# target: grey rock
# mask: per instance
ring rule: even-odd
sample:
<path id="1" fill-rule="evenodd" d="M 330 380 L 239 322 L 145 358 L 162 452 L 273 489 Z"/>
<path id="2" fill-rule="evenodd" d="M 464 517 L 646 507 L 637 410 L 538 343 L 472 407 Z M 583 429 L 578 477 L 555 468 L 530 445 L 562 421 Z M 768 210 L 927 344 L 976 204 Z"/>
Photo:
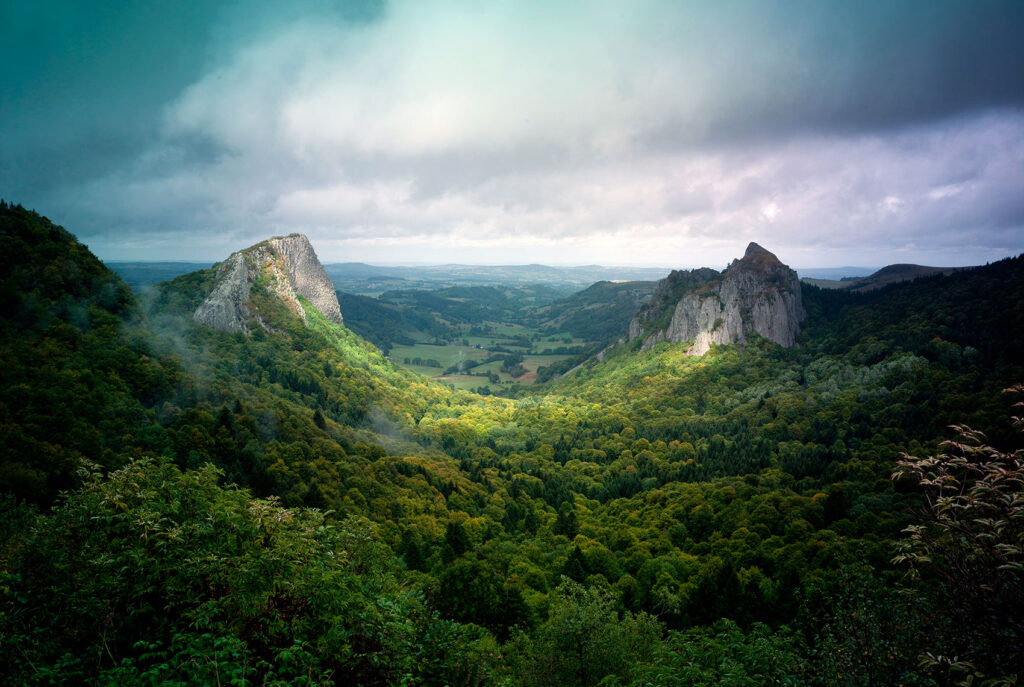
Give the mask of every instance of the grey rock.
<path id="1" fill-rule="evenodd" d="M 629 325 L 628 340 L 632 340 L 638 338 L 641 333 L 641 323 L 639 317 L 634 317 L 631 321 Z"/>
<path id="2" fill-rule="evenodd" d="M 252 320 L 265 327 L 261 317 L 252 306 L 249 296 L 254 288 L 266 288 L 274 293 L 299 317 L 306 321 L 305 312 L 298 300 L 300 295 L 305 298 L 331 321 L 342 323 L 342 316 L 334 287 L 306 237 L 300 234 L 292 234 L 285 237 L 274 237 L 231 255 L 228 259 L 216 266 L 215 286 L 196 310 L 193 316 L 196 321 L 217 330 L 232 332 L 248 332 Z M 256 287 L 257 280 L 261 280 L 261 287 Z"/>
<path id="3" fill-rule="evenodd" d="M 295 292 L 309 300 L 328 319 L 337 323 L 343 323 L 342 315 L 334 286 L 316 255 L 307 237 L 300 234 L 292 234 L 286 237 L 271 238 L 267 242 L 276 253 L 282 257 Z"/>
<path id="4" fill-rule="evenodd" d="M 247 305 L 251 284 L 249 280 L 246 262 L 241 252 L 236 252 L 217 266 L 215 287 L 196 310 L 193 316 L 196 321 L 217 330 L 230 332 L 247 331 L 246 321 L 250 315 Z"/>
<path id="5" fill-rule="evenodd" d="M 645 350 L 662 341 L 693 342 L 687 352 L 692 355 L 704 355 L 713 344 L 744 344 L 749 333 L 755 333 L 786 347 L 794 346 L 801 322 L 806 316 L 802 304 L 800 284 L 796 273 L 778 260 L 776 256 L 757 244 L 751 242 L 742 259 L 735 260 L 722 274 L 705 269 L 687 273 L 674 273 L 669 277 L 677 284 L 690 287 L 676 303 L 669 325 L 660 331 L 647 332 L 642 345 Z M 641 322 L 655 317 L 657 313 L 642 313 L 630 325 L 630 340 L 641 336 Z"/>

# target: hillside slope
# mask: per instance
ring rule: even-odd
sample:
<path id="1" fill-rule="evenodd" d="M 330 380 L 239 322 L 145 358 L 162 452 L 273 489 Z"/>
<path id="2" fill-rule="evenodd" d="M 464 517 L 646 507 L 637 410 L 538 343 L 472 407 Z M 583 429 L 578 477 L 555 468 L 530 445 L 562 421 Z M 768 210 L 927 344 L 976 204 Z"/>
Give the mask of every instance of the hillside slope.
<path id="1" fill-rule="evenodd" d="M 146 409 L 178 382 L 180 371 L 173 362 L 155 359 L 149 342 L 128 327 L 143 314 L 129 288 L 69 233 L 40 215 L 15 205 L 0 204 L 0 334 L 0 366 L 3 370 L 3 383 L 0 387 L 0 427 L 3 437 L 0 453 L 0 481 L 5 491 L 37 503 L 48 503 L 62 490 L 72 487 L 81 461 L 86 460 L 109 468 L 120 464 L 131 447 L 124 434 L 148 423 Z"/>
<path id="2" fill-rule="evenodd" d="M 391 364 L 372 346 L 299 296 L 297 313 L 269 280 L 253 281 L 249 331 L 217 331 L 195 321 L 192 314 L 216 286 L 216 270 L 183 275 L 154 291 L 146 309 L 71 236 L 33 213 L 3 206 L 4 231 L 23 247 L 4 265 L 3 362 L 16 372 L 2 391 L 3 461 L 9 498 L 0 499 L 0 633 L 14 658 L 0 665 L 0 678 L 10 683 L 213 682 L 226 675 L 255 682 L 298 681 L 374 684 L 684 684 L 739 675 L 752 684 L 929 684 L 920 653 L 965 656 L 986 676 L 1009 675 L 1024 669 L 1017 627 L 998 618 L 965 624 L 961 608 L 944 602 L 939 575 L 913 583 L 893 561 L 898 537 L 923 501 L 915 484 L 890 480 L 901 454 L 932 454 L 953 423 L 967 423 L 1010 452 L 1022 438 L 1006 420 L 1009 402 L 998 393 L 1022 373 L 1019 347 L 1022 258 L 862 295 L 802 289 L 807 316 L 794 348 L 748 333 L 745 347 L 722 345 L 692 357 L 687 343 L 626 341 L 576 374 L 514 401 L 458 392 Z M 1013 618 L 1021 600 L 1012 578 L 993 598 Z M 691 273 L 662 289 L 667 303 L 678 285 L 699 289 L 702 275 Z M 51 508 L 54 487 L 70 491 Z"/>
<path id="3" fill-rule="evenodd" d="M 604 344 L 627 334 L 630 321 L 640 307 L 648 301 L 656 286 L 656 282 L 644 282 L 640 281 L 620 282 L 600 281 L 579 292 L 538 309 L 535 316 L 538 325 L 543 329 L 556 332 L 564 331 L 582 339 Z"/>

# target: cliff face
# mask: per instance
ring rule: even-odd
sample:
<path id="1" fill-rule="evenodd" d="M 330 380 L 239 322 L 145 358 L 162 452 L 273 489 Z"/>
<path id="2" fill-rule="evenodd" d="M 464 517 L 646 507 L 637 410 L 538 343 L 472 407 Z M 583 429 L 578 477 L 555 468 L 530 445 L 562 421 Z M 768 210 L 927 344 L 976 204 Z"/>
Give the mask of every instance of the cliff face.
<path id="1" fill-rule="evenodd" d="M 687 353 L 702 356 L 714 344 L 744 343 L 748 333 L 753 332 L 786 347 L 794 346 L 800 323 L 806 315 L 802 305 L 800 285 L 796 273 L 778 260 L 776 256 L 755 243 L 750 243 L 743 258 L 735 261 L 722 274 L 705 268 L 691 272 L 674 272 L 659 289 L 662 296 L 660 303 L 640 313 L 630 325 L 630 340 L 643 336 L 643 349 L 649 349 L 660 341 L 681 342 L 694 341 Z M 661 326 L 672 297 L 678 297 L 666 326 Z"/>
<path id="2" fill-rule="evenodd" d="M 233 254 L 228 259 L 216 266 L 215 286 L 196 310 L 193 316 L 196 321 L 217 330 L 232 332 L 248 332 L 253 321 L 265 327 L 257 309 L 252 306 L 250 296 L 254 289 L 263 288 L 277 296 L 295 314 L 305 321 L 306 316 L 297 296 L 303 296 L 330 320 L 341 324 L 342 317 L 333 284 L 327 275 L 307 238 L 300 234 L 292 234 L 286 237 L 275 237 Z"/>

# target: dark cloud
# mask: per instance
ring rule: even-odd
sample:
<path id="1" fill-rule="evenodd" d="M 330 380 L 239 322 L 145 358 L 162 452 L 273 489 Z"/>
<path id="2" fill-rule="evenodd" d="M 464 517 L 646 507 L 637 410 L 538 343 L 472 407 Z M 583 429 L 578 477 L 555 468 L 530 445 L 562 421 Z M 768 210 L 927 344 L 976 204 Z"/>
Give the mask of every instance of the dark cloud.
<path id="1" fill-rule="evenodd" d="M 685 143 L 709 141 L 716 145 L 747 145 L 752 140 L 809 133 L 855 133 L 919 124 L 975 111 L 1024 105 L 1024 9 L 1024 3 L 1016 2 L 788 2 L 726 3 L 711 11 L 714 16 L 701 23 L 702 32 L 691 51 L 705 54 L 702 70 L 719 89 L 706 124 L 687 128 L 685 119 L 671 119 L 652 141 L 659 146 L 680 138 Z"/>
<path id="2" fill-rule="evenodd" d="M 1024 159 L 1024 2 L 658 2 L 337 2 L 121 2 L 6 3 L 0 10 L 0 194 L 53 215 L 110 257 L 147 257 L 147 245 L 178 252 L 167 257 L 216 258 L 224 251 L 280 231 L 305 231 L 323 242 L 329 259 L 421 259 L 454 254 L 485 262 L 490 250 L 530 261 L 723 261 L 748 239 L 814 251 L 801 264 L 861 262 L 888 249 L 913 251 L 920 262 L 975 261 L 1022 249 Z"/>

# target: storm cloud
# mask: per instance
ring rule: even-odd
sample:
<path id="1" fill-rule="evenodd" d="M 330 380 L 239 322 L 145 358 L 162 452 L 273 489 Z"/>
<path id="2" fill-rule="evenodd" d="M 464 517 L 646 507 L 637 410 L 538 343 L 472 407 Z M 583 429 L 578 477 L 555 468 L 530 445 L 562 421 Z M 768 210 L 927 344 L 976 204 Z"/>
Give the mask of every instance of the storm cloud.
<path id="1" fill-rule="evenodd" d="M 440 2 L 239 4 L 198 3 L 140 8 L 137 3 L 108 4 L 103 11 L 59 3 L 2 9 L 4 91 L 0 103 L 0 194 L 60 220 L 106 259 L 214 259 L 275 233 L 304 231 L 325 260 L 604 263 L 719 266 L 755 239 L 794 265 L 983 262 L 1024 251 L 1024 4 L 1016 2 L 734 2 L 591 2 Z"/>

